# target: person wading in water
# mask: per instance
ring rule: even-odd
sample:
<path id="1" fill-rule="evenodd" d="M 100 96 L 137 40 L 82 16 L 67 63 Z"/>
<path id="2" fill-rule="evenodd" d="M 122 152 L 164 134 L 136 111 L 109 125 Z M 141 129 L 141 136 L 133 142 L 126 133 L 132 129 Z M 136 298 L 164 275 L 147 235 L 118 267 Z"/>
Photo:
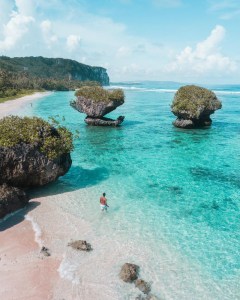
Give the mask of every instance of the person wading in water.
<path id="1" fill-rule="evenodd" d="M 107 203 L 107 200 L 105 196 L 106 196 L 106 193 L 102 193 L 104 194 L 100 197 L 100 205 L 101 211 L 107 211 L 108 206 L 109 207 Z"/>

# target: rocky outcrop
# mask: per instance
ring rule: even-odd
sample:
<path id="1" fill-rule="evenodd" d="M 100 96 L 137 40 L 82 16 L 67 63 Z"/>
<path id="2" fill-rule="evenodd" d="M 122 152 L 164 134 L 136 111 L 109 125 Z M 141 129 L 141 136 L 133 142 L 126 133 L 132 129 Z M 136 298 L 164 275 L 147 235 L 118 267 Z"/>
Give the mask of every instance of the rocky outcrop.
<path id="1" fill-rule="evenodd" d="M 205 88 L 200 87 L 193 85 L 188 85 L 180 88 L 176 93 L 171 107 L 173 114 L 177 116 L 177 120 L 173 122 L 174 126 L 187 129 L 210 126 L 212 122 L 210 115 L 223 106 L 215 94 L 215 93 Z"/>
<path id="2" fill-rule="evenodd" d="M 48 156 L 41 152 L 38 144 L 30 144 L 22 143 L 16 145 L 12 147 L 0 147 L 0 184 L 5 183 L 13 186 L 26 188 L 29 187 L 33 187 L 42 186 L 48 183 L 55 181 L 59 177 L 64 175 L 68 171 L 71 166 L 72 161 L 69 153 L 63 154 L 59 157 L 52 159 L 48 158 Z"/>
<path id="3" fill-rule="evenodd" d="M 82 96 L 78 96 L 76 100 L 76 101 L 71 103 L 71 106 L 81 113 L 85 113 L 88 117 L 95 118 L 100 118 L 111 112 L 124 103 L 124 99 L 116 100 L 112 100 L 108 102 L 104 101 L 96 101 L 92 99 L 88 99 Z"/>
<path id="4" fill-rule="evenodd" d="M 76 93 L 76 97 L 77 97 L 75 101 L 70 102 L 70 105 L 76 110 L 87 115 L 85 121 L 88 125 L 101 126 L 118 126 L 123 122 L 124 118 L 122 115 L 115 120 L 108 118 L 104 118 L 105 115 L 111 112 L 124 103 L 124 95 L 123 91 L 119 89 L 117 90 L 106 90 L 101 87 L 97 86 L 86 86 L 79 89 Z"/>
<path id="5" fill-rule="evenodd" d="M 123 122 L 125 117 L 124 116 L 120 116 L 115 120 L 108 118 L 103 117 L 101 118 L 95 118 L 87 117 L 86 116 L 85 121 L 88 125 L 97 126 L 118 126 Z"/>
<path id="6" fill-rule="evenodd" d="M 129 263 L 125 263 L 122 267 L 119 275 L 121 279 L 125 282 L 127 282 L 131 283 L 138 278 L 138 276 L 139 266 L 138 266 L 134 264 Z"/>
<path id="7" fill-rule="evenodd" d="M 145 281 L 141 279 L 137 279 L 135 282 L 135 286 L 142 292 L 145 294 L 147 294 L 151 291 L 151 287 L 150 284 Z"/>
<path id="8" fill-rule="evenodd" d="M 31 118 L 27 117 L 21 118 L 17 116 L 8 116 L 0 120 L 0 185 L 3 185 L 3 194 L 1 200 L 1 205 L 3 213 L 1 214 L 0 218 L 8 213 L 24 206 L 27 202 L 27 198 L 25 193 L 18 188 L 26 190 L 31 187 L 37 187 L 45 185 L 56 180 L 59 176 L 63 176 L 70 168 L 72 162 L 70 154 L 73 148 L 72 133 L 68 131 L 65 127 L 54 127 L 49 123 L 39 118 L 35 117 Z M 8 188 L 5 187 L 7 183 Z"/>
<path id="9" fill-rule="evenodd" d="M 5 184 L 4 184 L 0 186 L 0 218 L 2 218 L 8 214 L 13 212 L 23 207 L 27 204 L 29 199 L 25 192 L 22 190 L 18 188 L 9 186 Z"/>
<path id="10" fill-rule="evenodd" d="M 83 240 L 77 240 L 79 241 L 75 241 L 68 243 L 68 246 L 70 246 L 74 249 L 76 250 L 87 251 L 87 252 L 92 250 L 91 244 L 90 244 Z"/>

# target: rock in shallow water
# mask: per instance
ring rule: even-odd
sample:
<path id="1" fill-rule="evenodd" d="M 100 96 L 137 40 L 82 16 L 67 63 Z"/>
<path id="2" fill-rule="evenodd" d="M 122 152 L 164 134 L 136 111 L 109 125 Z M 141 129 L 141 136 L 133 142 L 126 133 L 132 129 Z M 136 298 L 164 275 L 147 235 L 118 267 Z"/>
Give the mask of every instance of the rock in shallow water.
<path id="1" fill-rule="evenodd" d="M 100 118 L 96 118 L 86 117 L 84 121 L 89 125 L 98 126 L 119 126 L 124 120 L 124 116 L 120 116 L 115 120 L 108 118 L 103 118 L 105 117 Z"/>
<path id="2" fill-rule="evenodd" d="M 135 286 L 142 292 L 145 294 L 148 294 L 151 290 L 150 284 L 145 281 L 141 279 L 137 279 L 135 282 Z"/>
<path id="3" fill-rule="evenodd" d="M 121 279 L 125 282 L 129 282 L 131 283 L 135 280 L 136 280 L 138 276 L 139 266 L 138 266 L 134 264 L 129 263 L 125 263 L 122 267 L 119 275 Z"/>
<path id="4" fill-rule="evenodd" d="M 92 249 L 91 244 L 90 244 L 83 240 L 77 240 L 79 241 L 74 241 L 69 243 L 68 246 L 70 246 L 74 249 L 84 251 L 91 251 Z"/>
<path id="5" fill-rule="evenodd" d="M 205 88 L 200 87 L 193 85 L 188 85 L 180 88 L 175 94 L 172 106 L 171 106 L 173 114 L 177 116 L 177 121 L 173 122 L 174 126 L 181 128 L 188 129 L 202 127 L 210 126 L 212 122 L 209 116 L 222 107 L 222 105 L 215 94 L 215 93 Z"/>
<path id="6" fill-rule="evenodd" d="M 24 191 L 20 189 L 15 187 L 11 187 L 5 184 L 4 184 L 0 186 L 0 218 L 2 218 L 8 214 L 13 212 L 23 207 L 28 203 L 29 199 L 25 192 Z"/>

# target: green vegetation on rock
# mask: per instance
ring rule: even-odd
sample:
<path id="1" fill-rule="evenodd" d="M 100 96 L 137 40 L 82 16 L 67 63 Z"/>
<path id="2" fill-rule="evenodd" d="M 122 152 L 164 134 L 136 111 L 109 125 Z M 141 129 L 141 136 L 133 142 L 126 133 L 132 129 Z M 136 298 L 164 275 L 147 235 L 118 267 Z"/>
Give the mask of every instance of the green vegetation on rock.
<path id="1" fill-rule="evenodd" d="M 214 92 L 205 88 L 200 87 L 193 85 L 188 85 L 180 88 L 176 93 L 171 107 L 172 111 L 175 115 L 188 114 L 189 118 L 198 119 L 201 115 L 203 113 L 209 112 L 209 114 L 213 113 L 216 110 L 221 108 L 221 103 L 216 96 Z"/>
<path id="2" fill-rule="evenodd" d="M 104 88 L 96 86 L 90 87 L 91 86 L 86 86 L 77 90 L 75 94 L 77 96 L 81 96 L 87 99 L 90 99 L 94 101 L 95 102 L 103 102 L 108 103 L 115 100 L 118 101 L 124 101 L 124 94 L 123 90 L 119 89 L 111 90 L 105 90 Z"/>
<path id="3" fill-rule="evenodd" d="M 24 143 L 37 146 L 41 152 L 45 154 L 48 158 L 53 159 L 58 157 L 63 154 L 70 153 L 73 149 L 73 136 L 71 132 L 64 127 L 60 126 L 54 127 L 49 123 L 37 117 L 27 117 L 21 118 L 17 116 L 9 116 L 0 120 L 0 147 L 12 147 L 20 143 Z"/>

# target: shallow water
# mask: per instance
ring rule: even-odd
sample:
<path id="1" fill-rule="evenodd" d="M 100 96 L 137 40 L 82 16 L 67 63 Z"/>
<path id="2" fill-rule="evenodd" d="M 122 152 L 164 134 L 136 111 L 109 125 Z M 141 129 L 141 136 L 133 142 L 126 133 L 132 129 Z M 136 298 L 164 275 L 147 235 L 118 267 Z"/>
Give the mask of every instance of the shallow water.
<path id="1" fill-rule="evenodd" d="M 72 92 L 54 93 L 27 106 L 20 114 L 35 115 L 45 118 L 58 115 L 65 117 L 64 124 L 73 131 L 80 130 L 80 137 L 75 142 L 75 149 L 72 156 L 73 164 L 71 171 L 57 182 L 46 187 L 41 193 L 56 195 L 67 192 L 66 197 L 62 197 L 55 203 L 72 214 L 80 217 L 90 223 L 93 229 L 92 240 L 103 240 L 103 253 L 97 252 L 100 258 L 108 250 L 112 259 L 120 254 L 118 265 L 126 259 L 131 260 L 141 265 L 143 275 L 152 282 L 152 290 L 163 299 L 240 299 L 239 271 L 240 267 L 240 178 L 239 174 L 240 156 L 240 87 L 234 86 L 211 87 L 223 102 L 223 109 L 213 115 L 213 124 L 211 128 L 194 130 L 183 130 L 172 127 L 174 117 L 170 111 L 170 105 L 178 84 L 147 82 L 133 85 L 113 84 L 125 87 L 126 103 L 108 116 L 125 115 L 126 119 L 120 128 L 107 128 L 87 127 L 84 122 L 84 115 L 74 111 L 69 105 L 69 101 L 74 97 Z M 98 203 L 101 192 L 106 192 L 110 207 L 108 214 L 101 214 Z M 119 293 L 119 299 L 133 299 L 126 294 Z M 106 248 L 113 244 L 113 249 Z"/>

